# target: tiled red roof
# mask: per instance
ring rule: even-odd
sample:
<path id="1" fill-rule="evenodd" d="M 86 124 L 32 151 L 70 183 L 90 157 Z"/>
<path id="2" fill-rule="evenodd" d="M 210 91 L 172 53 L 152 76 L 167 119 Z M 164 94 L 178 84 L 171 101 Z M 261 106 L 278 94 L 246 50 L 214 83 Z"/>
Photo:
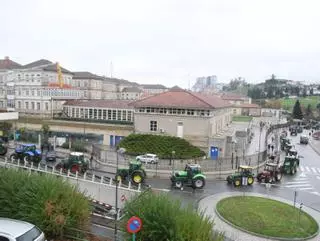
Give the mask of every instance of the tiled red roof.
<path id="1" fill-rule="evenodd" d="M 232 106 L 227 102 L 218 97 L 213 95 L 205 95 L 197 93 L 190 92 L 179 88 L 173 88 L 166 92 L 160 93 L 152 96 L 132 102 L 133 107 L 160 107 L 183 108 L 207 109 L 220 108 Z"/>
<path id="2" fill-rule="evenodd" d="M 11 60 L 7 57 L 4 58 L 6 59 L 0 59 L 0 69 L 11 69 L 20 68 L 21 66 L 20 64 L 15 62 Z"/>
<path id="3" fill-rule="evenodd" d="M 132 102 L 131 101 L 123 100 L 87 100 L 89 101 L 81 100 L 70 100 L 72 101 L 68 101 L 63 105 L 66 106 L 71 106 L 84 107 L 95 108 L 93 107 L 100 108 L 107 108 L 126 109 L 133 109 L 133 107 L 128 104 Z"/>

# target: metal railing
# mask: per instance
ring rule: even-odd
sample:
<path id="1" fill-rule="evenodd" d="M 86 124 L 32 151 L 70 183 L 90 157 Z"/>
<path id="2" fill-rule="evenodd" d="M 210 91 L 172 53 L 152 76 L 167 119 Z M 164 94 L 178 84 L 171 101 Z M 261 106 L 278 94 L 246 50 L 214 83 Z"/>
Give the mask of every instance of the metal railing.
<path id="1" fill-rule="evenodd" d="M 99 185 L 109 186 L 115 188 L 117 183 L 110 177 L 100 176 L 86 172 L 82 174 L 78 172 L 74 173 L 69 170 L 65 171 L 62 169 L 57 169 L 53 166 L 49 166 L 45 164 L 40 163 L 36 165 L 32 162 L 30 163 L 18 161 L 13 161 L 9 159 L 9 162 L 7 157 L 3 157 L 5 158 L 0 158 L 0 167 L 11 168 L 18 168 L 23 169 L 27 171 L 34 172 L 38 172 L 53 175 L 64 177 L 68 179 L 72 179 L 86 182 L 95 183 Z M 137 192 L 141 192 L 142 188 L 141 184 L 137 185 L 133 185 L 129 180 L 128 184 L 125 184 L 120 181 L 119 180 L 118 185 L 119 189 L 127 190 Z"/>

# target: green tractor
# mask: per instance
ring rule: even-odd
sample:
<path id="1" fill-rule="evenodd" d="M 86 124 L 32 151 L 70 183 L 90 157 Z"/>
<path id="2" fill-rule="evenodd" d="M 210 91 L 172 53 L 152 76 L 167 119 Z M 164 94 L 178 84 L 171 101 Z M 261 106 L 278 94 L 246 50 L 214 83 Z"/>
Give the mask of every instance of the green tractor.
<path id="1" fill-rule="evenodd" d="M 58 170 L 62 169 L 64 171 L 70 170 L 73 173 L 79 172 L 80 173 L 84 173 L 88 170 L 89 166 L 89 161 L 84 157 L 84 153 L 80 152 L 71 152 L 68 158 L 68 159 L 63 160 L 55 166 L 55 169 Z"/>
<path id="2" fill-rule="evenodd" d="M 0 155 L 5 155 L 7 153 L 8 149 L 6 143 L 4 143 L 1 139 L 0 141 Z"/>
<path id="3" fill-rule="evenodd" d="M 206 176 L 202 173 L 201 168 L 199 164 L 187 164 L 184 171 L 178 171 L 174 172 L 170 179 L 171 179 L 172 184 L 173 186 L 182 190 L 184 185 L 190 186 L 195 189 L 200 189 L 204 187 L 205 186 L 205 182 Z"/>
<path id="4" fill-rule="evenodd" d="M 289 149 L 287 152 L 287 156 L 289 156 L 293 157 L 297 159 L 298 167 L 300 163 L 300 162 L 297 150 L 293 148 Z"/>
<path id="5" fill-rule="evenodd" d="M 285 174 L 289 174 L 294 175 L 297 171 L 297 167 L 299 164 L 299 159 L 293 156 L 286 156 L 284 161 L 283 163 L 280 167 L 281 172 Z"/>
<path id="6" fill-rule="evenodd" d="M 236 187 L 243 186 L 252 185 L 254 182 L 254 175 L 252 172 L 252 167 L 248 166 L 239 166 L 238 171 L 232 175 L 229 175 L 226 180 L 227 180 L 228 184 L 232 184 Z"/>
<path id="7" fill-rule="evenodd" d="M 147 175 L 143 167 L 141 162 L 136 160 L 132 160 L 129 164 L 129 168 L 121 168 L 117 169 L 116 176 L 116 181 L 123 181 L 125 180 L 130 181 L 137 185 L 142 183 L 144 182 Z"/>

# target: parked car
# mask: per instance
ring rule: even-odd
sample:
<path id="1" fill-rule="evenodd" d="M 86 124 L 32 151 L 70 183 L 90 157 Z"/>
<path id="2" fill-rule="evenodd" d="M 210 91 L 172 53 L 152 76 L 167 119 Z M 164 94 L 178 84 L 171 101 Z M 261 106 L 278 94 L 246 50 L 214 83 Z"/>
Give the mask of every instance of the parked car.
<path id="1" fill-rule="evenodd" d="M 140 155 L 136 157 L 136 158 L 137 161 L 141 161 L 143 163 L 150 164 L 148 163 L 154 164 L 158 163 L 158 161 L 159 159 L 157 155 L 153 154 L 146 154 L 144 155 Z"/>
<path id="2" fill-rule="evenodd" d="M 11 219 L 5 218 L 0 218 L 0 240 L 3 241 L 35 241 L 45 241 L 45 236 L 43 232 L 38 228 L 34 225 L 30 223 L 18 220 Z"/>
<path id="3" fill-rule="evenodd" d="M 315 140 L 319 140 L 320 138 L 320 132 L 319 131 L 314 133 L 313 132 L 312 136 Z"/>

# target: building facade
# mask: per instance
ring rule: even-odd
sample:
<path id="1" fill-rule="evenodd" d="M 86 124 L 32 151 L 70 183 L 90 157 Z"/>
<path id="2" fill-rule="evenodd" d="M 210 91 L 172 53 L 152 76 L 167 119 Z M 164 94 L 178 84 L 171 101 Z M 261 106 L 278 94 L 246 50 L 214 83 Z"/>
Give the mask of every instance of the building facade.
<path id="1" fill-rule="evenodd" d="M 194 145 L 199 147 L 208 153 L 211 146 L 218 146 L 221 150 L 221 155 L 224 155 L 225 149 L 227 143 L 226 139 L 217 138 L 219 134 L 223 132 L 227 128 L 231 121 L 231 116 L 232 112 L 231 105 L 227 102 L 216 96 L 207 96 L 196 93 L 189 92 L 176 87 L 165 92 L 142 99 L 131 103 L 134 107 L 135 118 L 134 125 L 136 133 L 144 133 L 175 136 L 186 139 Z"/>

